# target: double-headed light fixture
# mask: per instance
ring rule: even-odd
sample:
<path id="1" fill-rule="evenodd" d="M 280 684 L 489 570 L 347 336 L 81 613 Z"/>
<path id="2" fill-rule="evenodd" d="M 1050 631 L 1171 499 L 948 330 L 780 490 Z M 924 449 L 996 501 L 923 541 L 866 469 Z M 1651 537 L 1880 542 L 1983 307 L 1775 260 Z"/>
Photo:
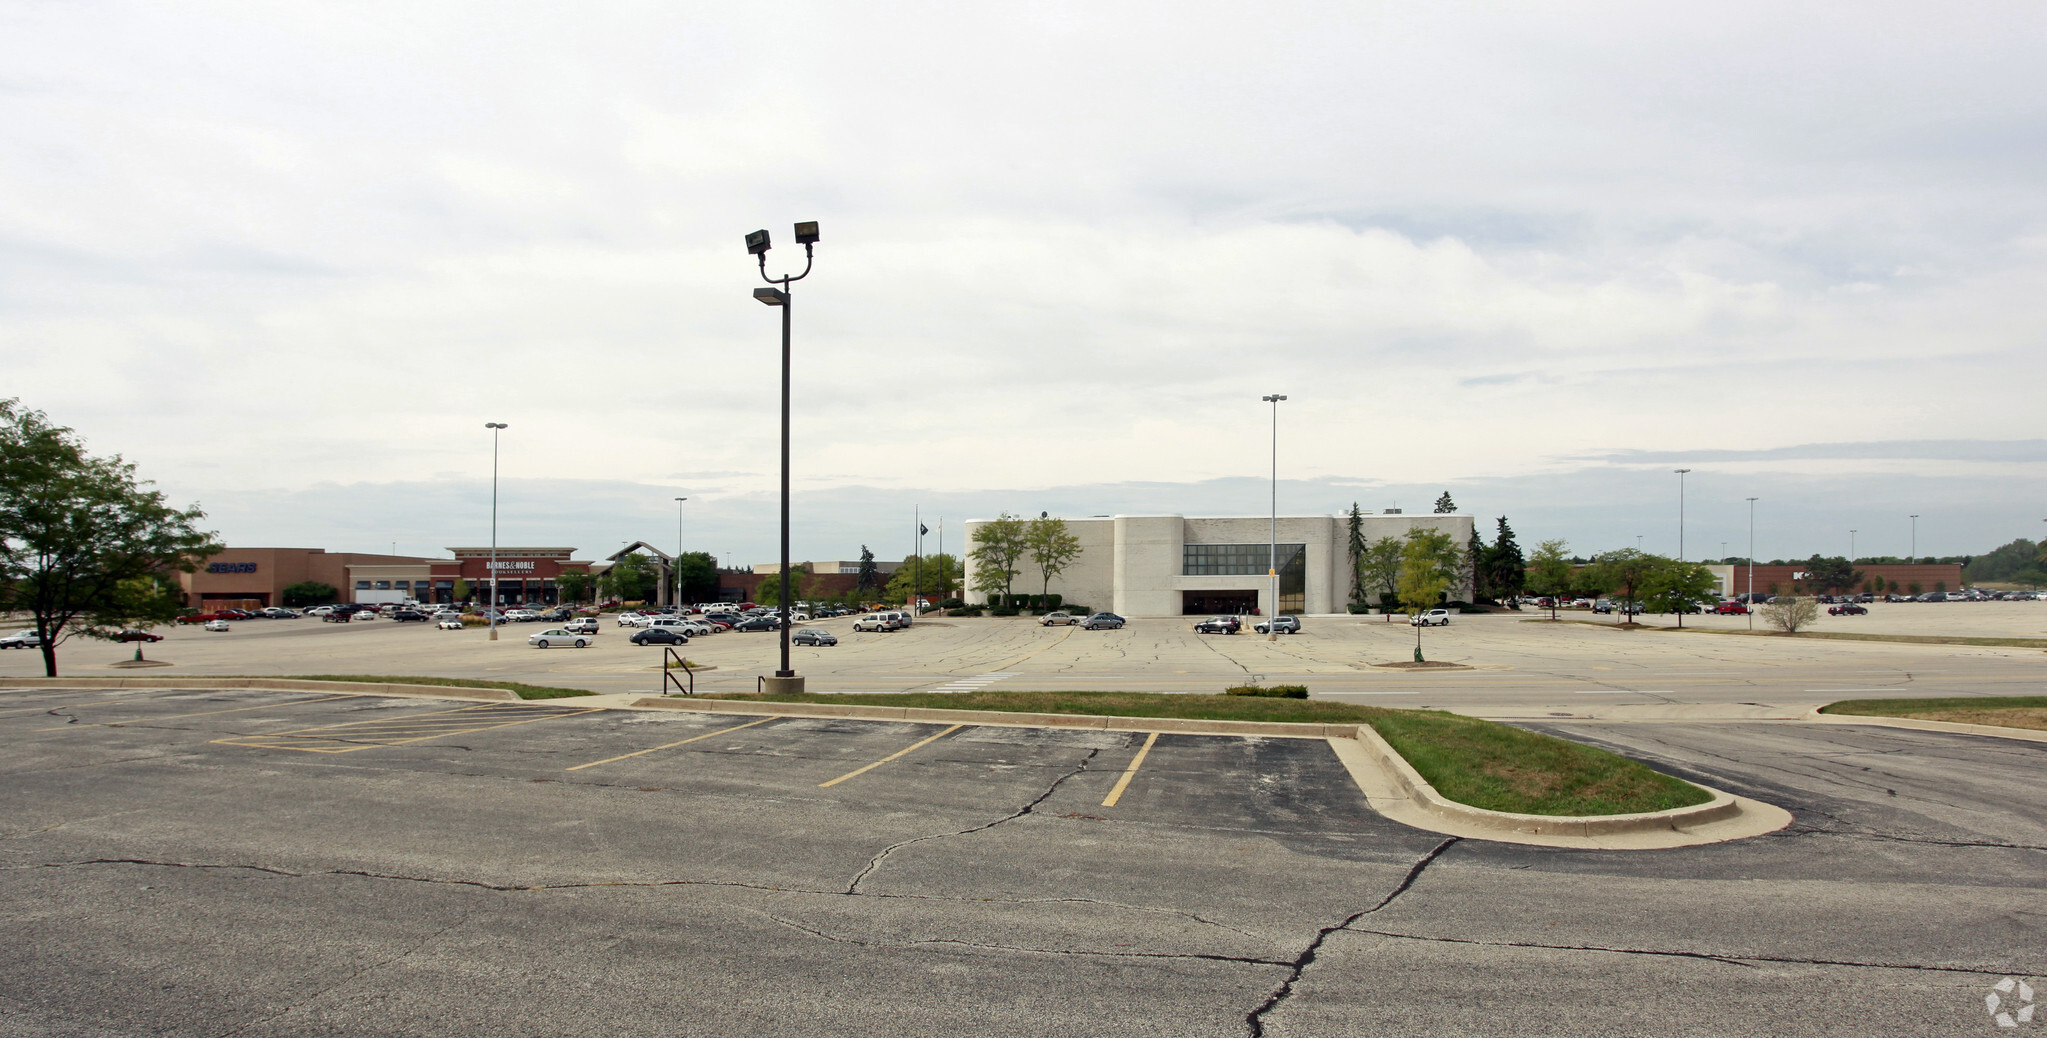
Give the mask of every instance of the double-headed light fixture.
<path id="1" fill-rule="evenodd" d="M 765 268 L 766 254 L 771 247 L 769 231 L 762 229 L 745 235 L 748 253 L 757 257 L 762 278 L 769 286 L 754 289 L 754 298 L 767 305 L 781 308 L 782 328 L 780 518 L 780 666 L 772 680 L 775 686 L 771 691 L 802 691 L 802 679 L 796 676 L 790 664 L 790 618 L 793 614 L 789 543 L 790 535 L 790 432 L 791 312 L 793 308 L 790 284 L 810 274 L 813 258 L 813 246 L 819 239 L 819 224 L 815 221 L 794 224 L 795 241 L 804 247 L 806 262 L 802 273 L 775 278 L 769 277 Z"/>

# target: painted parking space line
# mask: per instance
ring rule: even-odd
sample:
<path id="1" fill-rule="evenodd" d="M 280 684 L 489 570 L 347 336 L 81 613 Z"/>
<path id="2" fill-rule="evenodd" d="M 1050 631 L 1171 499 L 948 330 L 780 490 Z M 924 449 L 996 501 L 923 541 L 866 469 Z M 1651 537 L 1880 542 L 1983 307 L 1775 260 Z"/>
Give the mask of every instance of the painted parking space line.
<path id="1" fill-rule="evenodd" d="M 966 726 L 962 724 L 955 724 L 942 731 L 870 764 L 820 784 L 818 788 L 828 788 L 851 779 L 904 756 L 928 744 L 953 733 Z"/>
<path id="2" fill-rule="evenodd" d="M 570 767 L 564 770 L 573 772 L 668 749 L 766 723 L 781 718 L 770 716 L 742 724 L 731 726 L 670 743 Z"/>
<path id="3" fill-rule="evenodd" d="M 1607 689 L 1594 689 L 1592 690 L 1579 690 L 1574 694 L 1621 694 L 1644 695 L 1675 695 L 1675 692 L 1666 690 L 1659 691 L 1643 690 Z"/>
<path id="4" fill-rule="evenodd" d="M 187 718 L 295 706 L 300 706 L 346 699 L 363 698 L 357 695 L 340 695 L 311 700 L 301 700 L 219 710 L 128 719 L 117 721 L 74 724 L 51 728 L 31 730 L 35 732 L 48 732 L 104 726 L 118 726 L 159 721 L 181 720 Z"/>
<path id="5" fill-rule="evenodd" d="M 1102 807 L 1112 807 L 1116 805 L 1128 787 L 1141 765 L 1161 734 L 1153 731 L 1148 736 L 1142 746 L 1126 768 L 1115 785 L 1102 803 Z"/>
<path id="6" fill-rule="evenodd" d="M 569 710 L 551 707 L 503 706 L 492 704 L 410 715 L 409 717 L 338 724 L 269 734 L 227 737 L 211 741 L 215 744 L 264 749 L 276 749 L 335 754 L 415 743 L 456 735 L 486 731 L 543 721 L 603 712 L 604 707 Z"/>
<path id="7" fill-rule="evenodd" d="M 1893 686 L 1889 687 L 1852 689 L 1804 689 L 1805 693 L 1855 693 L 1901 691 L 1907 690 L 1905 686 Z"/>
<path id="8" fill-rule="evenodd" d="M 1017 675 L 1014 671 L 997 671 L 951 681 L 929 690 L 933 692 L 949 693 L 977 691 L 991 684 Z"/>

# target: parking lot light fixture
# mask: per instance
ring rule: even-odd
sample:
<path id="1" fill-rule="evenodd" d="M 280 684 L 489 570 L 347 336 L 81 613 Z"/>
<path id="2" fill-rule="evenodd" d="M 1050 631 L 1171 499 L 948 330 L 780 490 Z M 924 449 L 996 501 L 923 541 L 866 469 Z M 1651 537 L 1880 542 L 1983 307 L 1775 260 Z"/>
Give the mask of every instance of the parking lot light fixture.
<path id="1" fill-rule="evenodd" d="M 1685 536 L 1685 475 L 1693 470 L 1689 468 L 1679 468 L 1674 470 L 1680 477 L 1680 512 L 1679 541 L 1677 558 L 1681 563 L 1685 558 L 1685 548 L 1684 544 Z"/>
<path id="2" fill-rule="evenodd" d="M 1276 506 L 1277 438 L 1277 403 L 1289 399 L 1286 395 L 1274 394 L 1261 397 L 1262 401 L 1272 403 L 1272 461 L 1270 550 L 1269 573 L 1272 589 L 1271 609 L 1266 618 L 1268 641 L 1277 642 L 1279 633 L 1277 621 L 1280 611 L 1280 585 L 1277 571 Z"/>
<path id="3" fill-rule="evenodd" d="M 1908 563 L 1917 564 L 1916 541 L 1916 520 L 1920 517 L 1919 514 L 1913 514 L 1909 516 L 1911 523 L 1911 555 L 1908 559 Z"/>
<path id="4" fill-rule="evenodd" d="M 790 665 L 790 617 L 793 612 L 789 545 L 790 529 L 790 453 L 791 317 L 793 302 L 790 285 L 810 274 L 814 258 L 813 247 L 820 237 L 817 221 L 796 223 L 794 230 L 796 240 L 805 249 L 805 265 L 801 273 L 774 278 L 768 275 L 765 268 L 766 254 L 771 247 L 769 233 L 763 229 L 746 235 L 747 251 L 757 259 L 761 275 L 768 287 L 754 289 L 754 298 L 766 305 L 781 308 L 781 378 L 780 521 L 780 623 L 778 627 L 780 649 L 777 690 L 800 692 L 803 686 Z"/>
<path id="5" fill-rule="evenodd" d="M 493 431 L 493 466 L 491 522 L 491 548 L 489 562 L 490 597 L 491 603 L 487 615 L 489 630 L 489 640 L 497 642 L 498 572 L 496 553 L 497 535 L 497 511 L 499 456 L 499 432 L 508 427 L 508 423 L 487 422 L 485 426 Z"/>
<path id="6" fill-rule="evenodd" d="M 683 551 L 683 503 L 687 501 L 688 497 L 677 497 L 673 499 L 678 503 L 678 529 L 677 552 L 671 564 L 674 588 L 672 604 L 678 607 L 682 606 L 682 586 L 680 564 Z"/>
<path id="7" fill-rule="evenodd" d="M 1748 628 L 1753 631 L 1755 606 L 1754 591 L 1754 569 L 1756 565 L 1754 535 L 1754 511 L 1755 503 L 1759 498 L 1751 496 L 1746 499 L 1749 506 L 1749 543 L 1747 563 L 1747 606 Z"/>

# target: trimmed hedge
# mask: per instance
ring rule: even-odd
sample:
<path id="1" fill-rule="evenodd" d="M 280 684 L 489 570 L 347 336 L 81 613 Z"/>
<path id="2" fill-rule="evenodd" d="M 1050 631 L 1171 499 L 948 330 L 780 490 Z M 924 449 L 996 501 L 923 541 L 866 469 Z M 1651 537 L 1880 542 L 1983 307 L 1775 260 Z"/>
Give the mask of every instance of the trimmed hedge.
<path id="1" fill-rule="evenodd" d="M 1242 696 L 1270 698 L 1308 699 L 1308 689 L 1302 685 L 1281 685 L 1269 686 L 1246 685 L 1227 688 L 1224 694 L 1231 696 Z"/>

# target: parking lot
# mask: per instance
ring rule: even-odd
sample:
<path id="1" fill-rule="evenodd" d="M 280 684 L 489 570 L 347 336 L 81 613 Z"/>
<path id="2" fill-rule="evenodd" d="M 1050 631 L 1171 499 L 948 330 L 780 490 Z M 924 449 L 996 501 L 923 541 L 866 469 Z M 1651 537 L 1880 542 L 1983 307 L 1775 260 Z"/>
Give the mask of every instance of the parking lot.
<path id="1" fill-rule="evenodd" d="M 1666 725 L 1557 720 L 1558 734 L 1622 748 L 1669 770 L 1792 809 L 1792 828 L 1739 843 L 1646 853 L 1527 848 L 1409 830 L 1371 813 L 1324 742 L 593 709 L 574 700 L 497 704 L 310 693 L 27 689 L 0 694 L 8 797 L 0 805 L 0 1035 L 1338 1034 L 1992 1034 L 1982 996 L 2000 977 L 2047 975 L 2037 924 L 2047 913 L 2047 814 L 2036 793 L 2047 773 L 2041 745 L 1923 732 L 1784 724 Z"/>

